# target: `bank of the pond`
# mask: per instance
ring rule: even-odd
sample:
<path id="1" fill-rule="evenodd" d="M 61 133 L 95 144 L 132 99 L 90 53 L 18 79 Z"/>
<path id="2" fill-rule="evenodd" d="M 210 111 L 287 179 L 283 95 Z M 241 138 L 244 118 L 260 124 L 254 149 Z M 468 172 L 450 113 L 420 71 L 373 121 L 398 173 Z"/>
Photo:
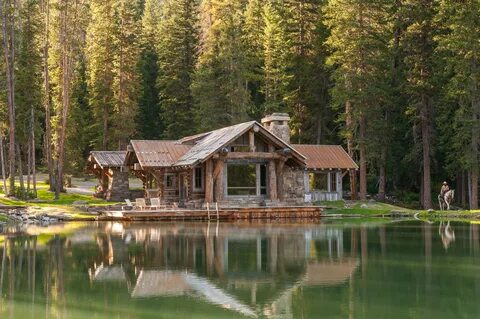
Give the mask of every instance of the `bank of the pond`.
<path id="1" fill-rule="evenodd" d="M 70 221 L 98 221 L 99 212 L 106 211 L 121 211 L 120 203 L 112 203 L 86 195 L 62 193 L 59 200 L 55 200 L 44 184 L 39 190 L 39 199 L 32 201 L 22 201 L 0 195 L 0 223 L 11 222 L 15 223 L 38 224 L 42 225 Z M 426 211 L 414 210 L 373 200 L 365 201 L 342 201 L 331 202 L 318 202 L 314 205 L 323 207 L 323 211 L 318 217 L 352 218 L 357 219 L 394 218 L 412 218 L 428 220 L 436 219 L 465 220 L 480 220 L 480 210 L 474 211 Z"/>

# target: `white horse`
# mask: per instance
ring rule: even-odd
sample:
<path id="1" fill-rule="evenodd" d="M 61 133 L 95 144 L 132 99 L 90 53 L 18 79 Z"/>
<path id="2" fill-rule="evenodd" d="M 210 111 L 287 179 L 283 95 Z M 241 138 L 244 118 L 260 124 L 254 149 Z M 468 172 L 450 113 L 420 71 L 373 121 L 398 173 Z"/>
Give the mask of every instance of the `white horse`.
<path id="1" fill-rule="evenodd" d="M 450 210 L 450 205 L 453 201 L 454 200 L 455 190 L 448 190 L 443 196 L 443 198 L 441 194 L 438 195 L 439 207 L 440 205 L 440 210 L 445 210 L 445 205 L 447 210 Z"/>
<path id="2" fill-rule="evenodd" d="M 455 241 L 455 232 L 451 226 L 450 225 L 450 221 L 448 221 L 445 225 L 443 221 L 441 221 L 439 227 L 439 233 L 441 237 L 441 239 L 445 249 L 448 249 L 451 243 Z"/>

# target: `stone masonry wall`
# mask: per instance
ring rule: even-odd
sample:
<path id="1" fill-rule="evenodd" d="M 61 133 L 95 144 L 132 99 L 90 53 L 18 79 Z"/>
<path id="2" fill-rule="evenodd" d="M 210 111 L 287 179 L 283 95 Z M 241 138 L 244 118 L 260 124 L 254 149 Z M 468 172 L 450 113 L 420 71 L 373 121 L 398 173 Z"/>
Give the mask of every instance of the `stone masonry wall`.
<path id="1" fill-rule="evenodd" d="M 130 198 L 129 181 L 129 176 L 128 172 L 123 172 L 118 169 L 110 169 L 109 173 L 113 176 L 109 179 L 109 183 L 106 198 L 107 201 L 124 201 L 124 199 Z"/>
<path id="2" fill-rule="evenodd" d="M 286 165 L 283 172 L 283 202 L 300 205 L 304 203 L 305 188 L 304 181 L 304 172 L 301 170 L 296 170 Z"/>

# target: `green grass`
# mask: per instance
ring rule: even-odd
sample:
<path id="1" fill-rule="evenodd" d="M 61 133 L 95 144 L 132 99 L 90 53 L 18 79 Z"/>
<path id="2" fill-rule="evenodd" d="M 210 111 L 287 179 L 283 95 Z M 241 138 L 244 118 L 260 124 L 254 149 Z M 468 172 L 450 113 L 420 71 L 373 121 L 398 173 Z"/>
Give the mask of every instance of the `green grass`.
<path id="1" fill-rule="evenodd" d="M 0 197 L 0 204 L 10 206 L 22 205 L 29 206 L 58 206 L 71 205 L 77 201 L 83 201 L 90 205 L 111 205 L 113 202 L 108 202 L 102 199 L 95 198 L 91 195 L 87 195 L 67 193 L 61 193 L 59 199 L 55 201 L 55 194 L 49 191 L 49 186 L 44 182 L 37 182 L 37 199 L 30 201 L 17 200 L 5 197 Z M 0 194 L 3 194 L 3 190 L 2 192 Z"/>
<path id="2" fill-rule="evenodd" d="M 91 219 L 92 216 L 73 206 L 74 203 L 78 201 L 82 201 L 87 205 L 103 206 L 115 204 L 115 203 L 104 201 L 106 200 L 95 198 L 90 195 L 75 194 L 69 193 L 61 193 L 59 199 L 55 201 L 55 193 L 48 191 L 49 187 L 47 183 L 41 181 L 37 183 L 37 198 L 34 200 L 28 201 L 12 199 L 4 196 L 3 192 L 0 192 L 0 205 L 11 206 L 27 206 L 32 208 L 29 210 L 32 214 L 41 213 L 47 213 L 50 215 L 54 215 L 68 213 L 72 218 L 79 219 Z"/>
<path id="3" fill-rule="evenodd" d="M 328 214 L 352 215 L 365 216 L 376 216 L 385 215 L 389 214 L 393 212 L 399 212 L 413 214 L 414 211 L 401 207 L 384 203 L 379 202 L 359 201 L 350 201 L 346 202 L 342 201 L 335 201 L 331 202 L 323 202 L 315 203 L 320 205 L 329 207 L 330 209 L 324 211 Z"/>

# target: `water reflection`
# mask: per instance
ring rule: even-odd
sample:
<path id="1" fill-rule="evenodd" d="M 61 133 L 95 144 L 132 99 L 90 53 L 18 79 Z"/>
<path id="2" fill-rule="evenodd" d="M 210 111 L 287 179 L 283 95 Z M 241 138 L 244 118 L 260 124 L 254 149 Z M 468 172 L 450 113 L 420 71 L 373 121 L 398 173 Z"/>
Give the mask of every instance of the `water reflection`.
<path id="1" fill-rule="evenodd" d="M 438 231 L 441 237 L 443 245 L 446 251 L 449 248 L 451 243 L 455 241 L 455 233 L 453 229 L 450 224 L 450 221 L 446 222 L 442 221 L 439 224 L 439 229 Z"/>
<path id="2" fill-rule="evenodd" d="M 403 318 L 413 311 L 429 317 L 440 309 L 432 300 L 442 296 L 438 291 L 439 286 L 460 289 L 460 295 L 468 295 L 474 300 L 480 295 L 478 274 L 473 267 L 478 262 L 479 232 L 478 225 L 454 225 L 449 222 L 439 224 L 438 236 L 432 229 L 436 225 L 411 223 L 351 227 L 337 224 L 282 223 L 182 224 L 102 223 L 65 234 L 28 235 L 30 231 L 8 230 L 3 241 L 0 281 L 0 318 L 82 318 L 89 315 L 98 318 L 156 318 L 160 313 L 166 317 L 201 317 L 218 318 L 235 317 L 290 318 L 332 316 L 355 318 L 385 317 L 388 307 L 396 310 L 389 318 Z M 462 306 L 462 312 L 479 311 L 478 306 Z M 456 231 L 458 245 L 452 246 Z M 448 318 L 446 313 L 439 313 L 438 318 Z M 440 253 L 450 246 L 449 255 Z M 457 268 L 448 267 L 454 259 Z M 418 257 L 423 255 L 423 261 L 418 264 Z"/>

